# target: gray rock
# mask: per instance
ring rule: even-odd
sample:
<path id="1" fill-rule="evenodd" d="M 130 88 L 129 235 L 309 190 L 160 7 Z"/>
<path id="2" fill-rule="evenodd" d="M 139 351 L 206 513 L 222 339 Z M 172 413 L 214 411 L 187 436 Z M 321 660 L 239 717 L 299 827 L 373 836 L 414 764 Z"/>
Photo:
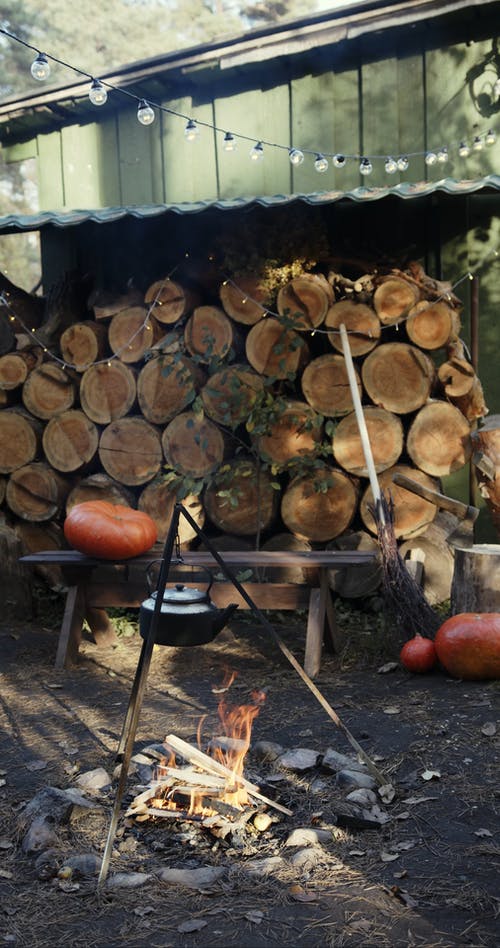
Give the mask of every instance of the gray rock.
<path id="1" fill-rule="evenodd" d="M 104 768 L 100 767 L 95 769 L 81 774 L 74 781 L 82 788 L 91 792 L 97 792 L 110 785 L 111 783 L 111 777 Z"/>
<path id="2" fill-rule="evenodd" d="M 323 757 L 322 767 L 334 773 L 344 770 L 364 772 L 366 768 L 364 763 L 360 762 L 355 758 L 340 753 L 328 747 Z"/>
<path id="3" fill-rule="evenodd" d="M 113 889 L 120 888 L 136 888 L 142 886 L 152 878 L 151 874 L 145 873 L 134 872 L 130 873 L 116 873 L 107 880 L 106 884 L 107 888 Z"/>
<path id="4" fill-rule="evenodd" d="M 325 842 L 331 841 L 333 835 L 328 830 L 316 829 L 308 828 L 298 828 L 293 830 L 287 839 L 284 845 L 288 847 L 298 846 L 302 847 L 307 846 L 317 846 Z"/>
<path id="5" fill-rule="evenodd" d="M 372 789 L 366 788 L 360 788 L 352 791 L 346 796 L 346 800 L 350 802 L 355 803 L 363 807 L 370 807 L 378 803 L 378 799 L 376 794 Z"/>
<path id="6" fill-rule="evenodd" d="M 27 855 L 49 849 L 57 843 L 57 836 L 54 830 L 53 824 L 49 823 L 48 819 L 43 816 L 33 820 L 27 832 L 22 841 L 21 848 Z"/>
<path id="7" fill-rule="evenodd" d="M 352 788 L 363 788 L 374 789 L 376 786 L 376 781 L 369 774 L 345 769 L 338 772 L 337 775 L 337 783 L 339 787 Z"/>
<path id="8" fill-rule="evenodd" d="M 283 858 L 279 856 L 271 856 L 260 859 L 252 859 L 243 864 L 242 868 L 250 874 L 266 876 L 285 865 Z"/>
<path id="9" fill-rule="evenodd" d="M 322 849 L 318 846 L 308 846 L 298 850 L 291 856 L 290 861 L 291 865 L 295 868 L 299 868 L 304 870 L 308 870 L 314 868 L 323 859 L 324 853 Z"/>
<path id="10" fill-rule="evenodd" d="M 306 771 L 313 768 L 317 765 L 320 754 L 316 751 L 305 748 L 296 748 L 290 750 L 279 756 L 277 760 L 280 766 L 298 772 Z"/>
<path id="11" fill-rule="evenodd" d="M 75 808 L 86 809 L 95 809 L 96 803 L 83 796 L 75 787 L 64 790 L 53 787 L 46 787 L 39 791 L 24 808 L 19 815 L 19 821 L 21 828 L 26 827 L 36 819 L 48 818 L 52 823 L 59 824 L 68 822 Z"/>
<path id="12" fill-rule="evenodd" d="M 257 741 L 252 747 L 252 752 L 257 758 L 261 760 L 274 761 L 284 752 L 284 748 L 278 743 L 270 741 Z"/>
<path id="13" fill-rule="evenodd" d="M 184 869 L 168 868 L 160 869 L 157 875 L 161 881 L 202 891 L 211 887 L 223 877 L 226 873 L 225 867 L 216 867 L 206 866 L 192 869 Z"/>

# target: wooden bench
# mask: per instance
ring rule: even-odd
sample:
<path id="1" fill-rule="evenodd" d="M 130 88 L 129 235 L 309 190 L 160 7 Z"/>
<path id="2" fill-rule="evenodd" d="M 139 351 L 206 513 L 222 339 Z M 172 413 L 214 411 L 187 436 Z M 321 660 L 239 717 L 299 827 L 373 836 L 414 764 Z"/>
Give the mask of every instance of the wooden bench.
<path id="1" fill-rule="evenodd" d="M 139 607 L 148 595 L 147 568 L 162 558 L 164 548 L 155 547 L 141 556 L 123 561 L 98 560 L 73 550 L 46 551 L 22 556 L 19 561 L 28 565 L 57 565 L 61 568 L 67 589 L 65 606 L 55 661 L 55 668 L 68 667 L 77 660 L 84 619 L 88 623 L 97 645 L 106 646 L 116 642 L 116 632 L 104 609 L 111 607 Z M 224 562 L 238 579 L 238 571 L 299 567 L 311 569 L 316 577 L 314 585 L 255 581 L 240 583 L 258 609 L 292 611 L 307 609 L 307 622 L 304 667 L 311 679 L 319 673 L 324 636 L 329 635 L 328 643 L 338 652 L 342 645 L 337 627 L 332 595 L 328 582 L 328 570 L 371 564 L 375 558 L 375 553 L 363 551 L 329 551 L 304 552 L 254 551 L 220 553 Z M 195 573 L 197 568 L 209 569 L 217 577 L 210 590 L 210 598 L 219 608 L 234 602 L 244 609 L 252 608 L 231 581 L 219 581 L 222 569 L 210 552 L 190 551 L 182 554 L 182 565 L 173 559 L 169 572 L 168 585 L 180 580 L 187 586 L 205 587 L 206 573 Z M 195 572 L 186 575 L 185 567 L 189 567 Z"/>

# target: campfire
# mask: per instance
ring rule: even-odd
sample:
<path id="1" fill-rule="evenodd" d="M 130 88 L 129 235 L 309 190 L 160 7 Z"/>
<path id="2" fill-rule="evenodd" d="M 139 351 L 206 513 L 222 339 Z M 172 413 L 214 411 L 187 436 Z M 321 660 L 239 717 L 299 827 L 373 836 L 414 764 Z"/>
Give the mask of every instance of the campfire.
<path id="1" fill-rule="evenodd" d="M 172 734 L 167 735 L 163 744 L 166 755 L 159 760 L 153 780 L 132 801 L 125 815 L 139 822 L 155 817 L 199 821 L 219 835 L 224 830 L 229 832 L 231 822 L 249 819 L 257 809 L 269 806 L 289 816 L 291 811 L 264 796 L 258 787 L 244 776 L 245 759 L 250 746 L 253 723 L 265 699 L 263 691 L 253 691 L 247 704 L 232 705 L 224 697 L 220 700 L 217 711 L 222 731 L 220 735 L 211 737 L 203 750 L 202 730 L 206 715 L 200 720 L 197 732 L 197 747 Z M 234 673 L 221 690 L 227 691 L 235 677 Z"/>

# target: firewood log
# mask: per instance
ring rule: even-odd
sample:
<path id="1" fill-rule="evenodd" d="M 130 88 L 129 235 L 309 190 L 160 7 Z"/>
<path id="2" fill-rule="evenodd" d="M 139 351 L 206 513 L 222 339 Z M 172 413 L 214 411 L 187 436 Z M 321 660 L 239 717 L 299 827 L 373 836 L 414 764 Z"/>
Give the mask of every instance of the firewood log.
<path id="1" fill-rule="evenodd" d="M 451 399 L 456 406 L 467 419 L 468 421 L 472 423 L 488 414 L 488 408 L 485 402 L 482 384 L 477 376 L 475 376 L 471 388 L 466 394 L 456 397 L 452 395 Z"/>
<path id="2" fill-rule="evenodd" d="M 399 552 L 403 560 L 417 560 L 423 564 L 422 588 L 426 598 L 430 605 L 436 605 L 449 599 L 450 595 L 454 566 L 454 556 L 448 541 L 448 537 L 458 525 L 458 518 L 444 511 L 439 511 L 431 524 L 427 526 L 424 532 L 417 537 L 404 541 L 399 548 Z"/>
<path id="3" fill-rule="evenodd" d="M 492 415 L 481 427 L 472 432 L 472 441 L 474 449 L 473 462 L 476 466 L 478 484 L 480 492 L 485 501 L 491 515 L 493 524 L 500 535 L 500 415 Z"/>
<path id="4" fill-rule="evenodd" d="M 143 360 L 147 351 L 161 338 L 161 330 L 157 321 L 149 316 L 146 307 L 136 306 L 119 312 L 112 318 L 108 331 L 108 340 L 111 351 L 124 363 L 134 363 Z"/>
<path id="5" fill-rule="evenodd" d="M 15 532 L 21 540 L 23 555 L 34 554 L 42 551 L 57 550 L 63 549 L 66 545 L 62 528 L 54 521 L 36 523 L 19 520 L 14 525 Z M 36 574 L 46 582 L 48 586 L 56 591 L 61 591 L 66 585 L 60 566 L 52 564 L 35 564 L 34 569 Z"/>
<path id="6" fill-rule="evenodd" d="M 259 396 L 264 390 L 264 381 L 251 367 L 244 364 L 232 364 L 220 370 L 209 377 L 201 392 L 201 398 L 205 412 L 214 422 L 231 428 L 235 428 L 247 419 Z"/>
<path id="7" fill-rule="evenodd" d="M 101 434 L 98 451 L 101 463 L 105 471 L 115 480 L 128 486 L 135 486 L 147 483 L 159 473 L 163 459 L 159 430 L 140 416 L 128 416 L 110 423 Z"/>
<path id="8" fill-rule="evenodd" d="M 133 408 L 136 398 L 136 370 L 117 359 L 113 359 L 109 363 L 93 365 L 84 372 L 81 378 L 79 391 L 81 406 L 86 415 L 95 423 L 104 425 L 127 415 Z"/>
<path id="9" fill-rule="evenodd" d="M 73 409 L 62 413 L 50 419 L 43 432 L 42 442 L 45 458 L 55 470 L 66 473 L 79 471 L 87 467 L 96 456 L 99 442 L 99 434 L 96 426 L 82 411 Z"/>
<path id="10" fill-rule="evenodd" d="M 404 438 L 403 424 L 398 416 L 384 409 L 366 405 L 363 409 L 376 472 L 380 472 L 396 464 L 403 450 Z M 368 471 L 356 414 L 352 412 L 340 421 L 334 433 L 332 446 L 335 459 L 338 465 L 351 474 L 367 477 Z"/>
<path id="11" fill-rule="evenodd" d="M 286 465 L 291 459 L 313 454 L 322 437 L 322 425 L 317 423 L 322 420 L 313 409 L 303 401 L 291 400 L 278 408 L 276 413 L 277 419 L 270 423 L 268 429 L 264 434 L 252 437 L 252 441 L 256 450 L 265 461 L 281 466 Z"/>
<path id="12" fill-rule="evenodd" d="M 304 274 L 294 278 L 277 292 L 277 308 L 280 315 L 286 317 L 287 323 L 295 329 L 309 329 L 318 327 L 323 323 L 329 307 L 334 301 L 332 290 L 324 276 L 313 274 Z"/>
<path id="13" fill-rule="evenodd" d="M 156 523 L 158 534 L 158 541 L 164 541 L 169 529 L 175 505 L 178 501 L 177 488 L 161 477 L 157 477 L 142 489 L 138 499 L 138 509 L 148 513 Z M 189 494 L 180 501 L 200 529 L 205 525 L 205 512 L 199 497 L 193 494 Z M 181 547 L 186 548 L 198 534 L 182 514 L 179 518 L 178 530 Z"/>
<path id="14" fill-rule="evenodd" d="M 9 478 L 6 490 L 6 502 L 10 510 L 16 515 L 24 520 L 37 522 L 55 519 L 61 515 L 70 486 L 70 482 L 55 471 L 46 462 L 33 462 L 13 472 Z"/>
<path id="15" fill-rule="evenodd" d="M 37 458 L 42 444 L 43 426 L 40 420 L 33 417 L 28 411 L 17 405 L 0 412 L 0 473 L 8 474 L 28 464 Z"/>
<path id="16" fill-rule="evenodd" d="M 451 339 L 457 337 L 460 331 L 460 321 L 458 313 L 443 301 L 433 302 L 426 300 L 420 300 L 410 311 L 406 320 L 406 331 L 411 343 L 425 350 L 433 350 L 441 348 L 447 345 Z"/>
<path id="17" fill-rule="evenodd" d="M 221 308 L 216 306 L 201 305 L 196 307 L 187 321 L 184 331 L 184 340 L 187 351 L 204 363 L 209 363 L 215 359 L 220 361 L 226 357 L 230 351 L 236 352 L 239 348 L 236 336 L 235 326 Z"/>
<path id="18" fill-rule="evenodd" d="M 373 304 L 381 323 L 385 325 L 394 325 L 403 320 L 419 300 L 420 294 L 415 284 L 402 277 L 390 275 L 382 277 L 375 290 L 373 298 Z"/>
<path id="19" fill-rule="evenodd" d="M 397 539 L 414 537 L 424 532 L 435 517 L 437 512 L 437 507 L 428 501 L 424 500 L 411 492 L 393 483 L 393 474 L 397 472 L 402 473 L 432 490 L 439 490 L 439 483 L 420 470 L 415 470 L 404 464 L 399 464 L 381 473 L 378 479 L 381 491 L 389 495 L 392 501 L 394 509 L 394 533 Z M 365 490 L 360 501 L 359 512 L 365 527 L 373 534 L 377 535 L 377 527 L 373 511 L 374 503 L 372 490 L 370 484 Z"/>
<path id="20" fill-rule="evenodd" d="M 262 375 L 274 377 L 278 379 L 284 379 L 304 368 L 310 357 L 308 345 L 298 333 L 291 329 L 285 328 L 279 320 L 274 317 L 268 317 L 261 320 L 250 329 L 246 341 L 246 356 L 251 366 Z"/>
<path id="21" fill-rule="evenodd" d="M 161 438 L 162 446 L 166 462 L 176 472 L 195 478 L 203 478 L 218 469 L 223 462 L 227 449 L 227 441 L 223 433 L 212 421 L 191 411 L 184 411 L 171 420 L 163 432 Z"/>
<path id="22" fill-rule="evenodd" d="M 114 504 L 135 507 L 136 503 L 133 491 L 120 484 L 104 473 L 99 472 L 82 478 L 71 488 L 66 501 L 66 514 L 77 504 L 94 500 L 102 500 Z"/>
<path id="23" fill-rule="evenodd" d="M 301 386 L 304 397 L 314 410 L 327 417 L 338 417 L 350 413 L 354 407 L 345 362 L 343 355 L 333 353 L 320 356 L 312 360 L 305 368 L 301 376 Z M 355 376 L 359 393 L 361 397 L 362 387 L 358 374 L 355 368 Z"/>
<path id="24" fill-rule="evenodd" d="M 9 353 L 0 357 L 0 390 L 12 390 L 18 388 L 23 385 L 31 371 L 41 364 L 42 349 L 34 347 L 33 348 Z"/>
<path id="25" fill-rule="evenodd" d="M 137 288 L 130 287 L 125 293 L 116 293 L 101 290 L 93 291 L 89 297 L 88 304 L 96 320 L 111 320 L 117 313 L 135 306 L 142 305 L 144 301 L 144 294 Z"/>
<path id="26" fill-rule="evenodd" d="M 258 322 L 266 313 L 266 303 L 267 293 L 260 283 L 258 277 L 250 275 L 239 276 L 236 284 L 226 280 L 219 288 L 219 295 L 225 313 L 237 322 L 246 325 L 251 326 Z"/>
<path id="27" fill-rule="evenodd" d="M 71 408 L 74 404 L 76 392 L 76 385 L 69 372 L 53 362 L 47 362 L 32 371 L 28 376 L 22 387 L 22 400 L 27 410 L 33 415 L 43 420 L 47 420 Z"/>
<path id="28" fill-rule="evenodd" d="M 468 394 L 473 386 L 475 374 L 473 366 L 467 360 L 456 357 L 453 357 L 438 367 L 438 377 L 443 389 L 445 395 L 451 398 L 459 397 Z"/>
<path id="29" fill-rule="evenodd" d="M 381 556 L 378 541 L 368 533 L 364 531 L 347 530 L 347 531 L 325 545 L 327 550 L 355 550 L 372 552 L 376 554 L 376 561 L 363 566 L 334 568 L 328 569 L 328 582 L 331 589 L 342 598 L 361 598 L 373 595 L 380 586 L 382 578 L 382 571 Z"/>
<path id="30" fill-rule="evenodd" d="M 363 384 L 368 395 L 375 404 L 397 414 L 406 414 L 421 408 L 429 398 L 435 375 L 435 368 L 429 356 L 416 347 L 405 343 L 387 343 L 378 346 L 364 359 L 361 372 Z"/>
<path id="31" fill-rule="evenodd" d="M 276 517 L 278 510 L 279 493 L 273 488 L 270 475 L 252 460 L 240 459 L 233 462 L 225 473 L 223 464 L 220 474 L 206 489 L 204 496 L 204 506 L 207 516 L 215 527 L 220 531 L 244 536 L 252 536 L 271 527 Z"/>
<path id="32" fill-rule="evenodd" d="M 442 477 L 462 468 L 469 460 L 472 453 L 471 430 L 468 420 L 456 406 L 440 400 L 432 400 L 417 413 L 410 426 L 407 436 L 407 451 L 414 465 L 431 476 Z"/>
<path id="33" fill-rule="evenodd" d="M 160 324 L 174 324 L 185 315 L 191 312 L 199 302 L 199 297 L 196 291 L 166 277 L 151 284 L 146 292 L 144 300 L 148 307 L 150 313 Z"/>
<path id="34" fill-rule="evenodd" d="M 84 372 L 90 365 L 103 358 L 107 348 L 107 340 L 108 336 L 106 328 L 102 323 L 88 320 L 73 325 L 64 330 L 59 341 L 62 359 L 80 372 Z"/>
<path id="35" fill-rule="evenodd" d="M 1 340 L 3 336 L 2 330 L 7 327 L 15 333 L 25 332 L 27 327 L 28 332 L 39 327 L 44 317 L 45 311 L 45 299 L 33 293 L 28 292 L 12 283 L 4 274 L 0 272 L 0 295 L 4 296 L 7 302 L 7 307 L 0 307 L 1 316 L 0 323 L 0 354 L 3 354 L 10 349 L 3 349 Z M 11 321 L 2 317 L 7 313 L 15 318 Z M 9 338 L 9 333 L 5 332 L 5 338 Z"/>
<path id="36" fill-rule="evenodd" d="M 330 344 L 339 352 L 343 351 L 339 330 L 340 325 L 344 324 L 349 334 L 349 342 L 353 357 L 364 355 L 374 349 L 380 339 L 381 331 L 380 321 L 374 310 L 368 305 L 350 300 L 342 300 L 332 305 L 329 309 L 325 319 L 325 327 L 334 330 L 328 337 Z"/>
<path id="37" fill-rule="evenodd" d="M 205 381 L 205 375 L 197 364 L 189 357 L 181 355 L 177 356 L 161 355 L 151 359 L 140 369 L 137 381 L 137 393 L 140 410 L 146 419 L 152 423 L 162 425 L 168 422 L 192 402 Z"/>
<path id="38" fill-rule="evenodd" d="M 346 474 L 325 465 L 310 474 L 302 475 L 292 479 L 284 491 L 281 503 L 281 514 L 284 524 L 291 533 L 304 539 L 316 542 L 326 542 L 345 532 L 352 522 L 356 511 L 358 499 L 358 489 L 355 481 Z"/>

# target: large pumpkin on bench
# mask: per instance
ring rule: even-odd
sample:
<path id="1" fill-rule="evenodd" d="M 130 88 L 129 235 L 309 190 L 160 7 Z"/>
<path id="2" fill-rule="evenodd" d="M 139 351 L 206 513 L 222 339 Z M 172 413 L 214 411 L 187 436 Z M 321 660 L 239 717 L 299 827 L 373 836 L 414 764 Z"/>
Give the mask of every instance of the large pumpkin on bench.
<path id="1" fill-rule="evenodd" d="M 88 555 L 103 559 L 118 560 L 131 558 L 149 550 L 157 540 L 157 526 L 148 514 L 123 505 L 116 505 L 106 501 L 95 500 L 81 503 L 72 507 L 64 522 L 64 535 L 69 544 L 75 549 Z"/>
<path id="2" fill-rule="evenodd" d="M 496 679 L 500 678 L 500 613 L 462 613 L 451 617 L 444 622 L 437 632 L 434 644 L 439 661 L 452 676 L 466 680 Z"/>

